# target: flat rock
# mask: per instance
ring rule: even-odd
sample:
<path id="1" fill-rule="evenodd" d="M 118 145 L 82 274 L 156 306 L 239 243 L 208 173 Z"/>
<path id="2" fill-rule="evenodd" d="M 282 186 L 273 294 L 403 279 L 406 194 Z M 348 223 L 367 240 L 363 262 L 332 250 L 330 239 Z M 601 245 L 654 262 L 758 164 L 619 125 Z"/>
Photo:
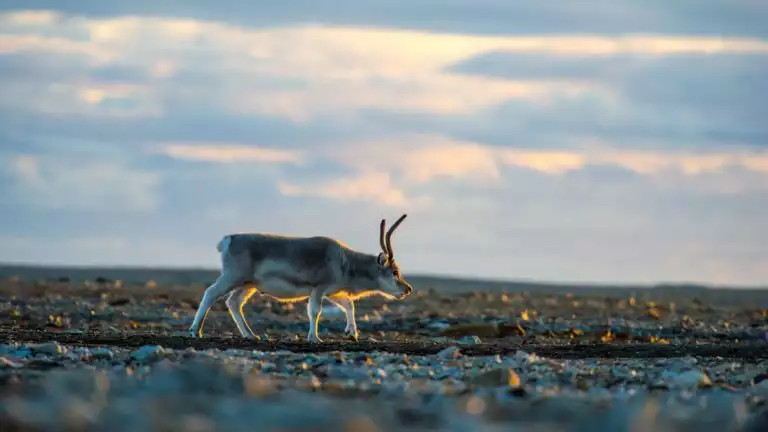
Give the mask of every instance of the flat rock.
<path id="1" fill-rule="evenodd" d="M 27 345 L 31 352 L 36 353 L 48 355 L 57 355 L 62 354 L 66 352 L 66 348 L 65 348 L 57 342 L 53 341 L 47 342 Z"/>
<path id="2" fill-rule="evenodd" d="M 471 378 L 470 382 L 476 386 L 485 387 L 506 387 L 515 388 L 520 387 L 521 381 L 519 376 L 512 368 L 499 368 L 489 370 L 481 373 Z"/>

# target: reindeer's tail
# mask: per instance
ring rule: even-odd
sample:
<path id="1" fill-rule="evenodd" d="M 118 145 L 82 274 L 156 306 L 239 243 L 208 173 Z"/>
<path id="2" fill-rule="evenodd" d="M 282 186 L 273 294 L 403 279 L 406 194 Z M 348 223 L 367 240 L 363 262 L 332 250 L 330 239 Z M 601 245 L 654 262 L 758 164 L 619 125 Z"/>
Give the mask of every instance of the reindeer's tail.
<path id="1" fill-rule="evenodd" d="M 221 239 L 217 245 L 217 249 L 220 253 L 228 249 L 231 241 L 231 236 L 227 235 Z"/>

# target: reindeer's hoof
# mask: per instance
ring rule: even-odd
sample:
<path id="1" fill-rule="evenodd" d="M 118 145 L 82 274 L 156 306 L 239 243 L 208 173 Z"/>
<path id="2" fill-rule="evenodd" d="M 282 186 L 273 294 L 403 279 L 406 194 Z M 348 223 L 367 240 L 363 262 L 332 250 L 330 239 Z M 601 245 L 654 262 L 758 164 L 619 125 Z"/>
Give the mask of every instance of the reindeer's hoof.
<path id="1" fill-rule="evenodd" d="M 308 342 L 311 344 L 317 344 L 325 342 L 317 336 L 309 336 L 308 338 Z"/>
<path id="2" fill-rule="evenodd" d="M 345 336 L 352 341 L 357 342 L 358 342 L 359 337 L 359 333 L 356 331 L 345 330 Z"/>
<path id="3" fill-rule="evenodd" d="M 203 331 L 199 330 L 190 329 L 188 332 L 188 336 L 191 338 L 201 338 L 203 337 L 202 332 Z"/>

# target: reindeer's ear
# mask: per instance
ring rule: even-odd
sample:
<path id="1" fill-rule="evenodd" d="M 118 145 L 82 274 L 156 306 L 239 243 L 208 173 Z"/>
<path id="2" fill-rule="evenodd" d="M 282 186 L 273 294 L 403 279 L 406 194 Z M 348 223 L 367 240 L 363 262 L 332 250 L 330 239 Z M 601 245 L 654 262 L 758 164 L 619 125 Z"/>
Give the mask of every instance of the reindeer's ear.
<path id="1" fill-rule="evenodd" d="M 382 253 L 379 253 L 377 257 L 377 262 L 379 266 L 385 266 L 387 262 L 387 258 L 386 254 Z"/>

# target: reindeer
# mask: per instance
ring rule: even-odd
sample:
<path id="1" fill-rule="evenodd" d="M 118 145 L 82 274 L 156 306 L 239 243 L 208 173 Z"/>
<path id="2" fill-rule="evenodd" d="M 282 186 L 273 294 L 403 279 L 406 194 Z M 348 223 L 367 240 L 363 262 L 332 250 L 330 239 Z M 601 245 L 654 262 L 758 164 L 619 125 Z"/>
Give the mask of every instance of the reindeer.
<path id="1" fill-rule="evenodd" d="M 243 316 L 243 306 L 256 293 L 273 298 L 282 303 L 294 303 L 308 299 L 307 310 L 309 329 L 307 338 L 310 343 L 323 342 L 318 336 L 318 325 L 321 314 L 323 299 L 327 299 L 343 311 L 346 317 L 345 335 L 356 341 L 359 335 L 355 319 L 354 301 L 376 295 L 390 300 L 402 300 L 409 296 L 413 287 L 405 281 L 395 260 L 391 240 L 392 234 L 408 215 L 404 214 L 385 233 L 386 219 L 381 220 L 379 238 L 382 251 L 377 256 L 356 251 L 337 240 L 324 236 L 306 237 L 297 237 L 263 233 L 242 233 L 226 235 L 218 242 L 217 249 L 221 257 L 222 270 L 217 280 L 206 289 L 189 330 L 190 337 L 202 337 L 203 322 L 214 302 L 226 295 L 226 306 L 239 331 L 244 338 L 256 338 Z"/>

